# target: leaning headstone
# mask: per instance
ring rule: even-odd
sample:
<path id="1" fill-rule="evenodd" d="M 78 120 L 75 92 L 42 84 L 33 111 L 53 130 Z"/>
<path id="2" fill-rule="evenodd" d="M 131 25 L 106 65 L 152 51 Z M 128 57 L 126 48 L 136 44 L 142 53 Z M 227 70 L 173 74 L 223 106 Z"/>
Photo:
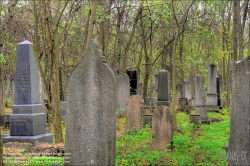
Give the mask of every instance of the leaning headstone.
<path id="1" fill-rule="evenodd" d="M 201 123 L 208 123 L 209 121 L 207 113 L 207 110 L 205 106 L 205 100 L 204 93 L 203 80 L 201 75 L 196 75 L 195 78 L 195 97 L 196 101 L 195 102 L 196 104 L 195 108 L 196 114 L 199 114 L 201 118 Z"/>
<path id="2" fill-rule="evenodd" d="M 168 144 L 172 141 L 173 137 L 173 118 L 172 113 L 169 107 L 165 106 L 158 106 L 154 111 L 152 119 L 152 149 L 155 150 L 162 150 L 167 149 L 167 144 Z"/>
<path id="3" fill-rule="evenodd" d="M 158 99 L 157 103 L 158 107 L 160 105 L 170 106 L 169 96 L 168 83 L 168 71 L 164 69 L 162 70 L 160 70 L 158 76 Z"/>
<path id="4" fill-rule="evenodd" d="M 39 73 L 33 52 L 33 48 L 32 43 L 26 40 L 20 43 L 16 47 L 16 60 L 15 83 L 15 93 L 13 109 L 12 113 L 10 116 L 10 136 L 4 137 L 3 140 L 4 143 L 9 142 L 27 142 L 33 144 L 40 142 L 47 142 L 52 143 L 52 134 L 46 134 L 46 116 L 42 109 L 42 105 L 40 101 L 39 87 Z"/>
<path id="5" fill-rule="evenodd" d="M 230 134 L 228 152 L 227 151 L 228 156 L 228 160 L 229 166 L 235 166 L 250 165 L 250 125 L 250 111 L 249 113 L 250 103 L 249 101 L 250 97 L 250 56 L 249 56 L 243 60 L 232 64 L 232 86 L 231 84 L 232 89 L 231 97 L 230 126 Z"/>
<path id="6" fill-rule="evenodd" d="M 211 64 L 209 65 L 208 74 L 208 85 L 207 90 L 206 105 L 207 109 L 211 111 L 218 111 L 219 109 L 219 107 L 217 105 L 218 99 L 217 101 L 218 96 L 217 98 L 217 92 L 216 75 L 216 66 L 215 64 Z"/>
<path id="7" fill-rule="evenodd" d="M 65 151 L 67 158 L 65 158 L 65 165 L 69 166 L 82 165 L 115 165 L 115 148 L 116 126 L 116 98 L 117 98 L 116 94 L 117 82 L 114 73 L 105 61 L 99 48 L 98 43 L 93 40 L 90 40 L 79 63 L 73 71 L 69 78 L 67 90 L 66 126 Z"/>
<path id="8" fill-rule="evenodd" d="M 137 90 L 137 71 L 135 70 L 133 71 L 127 71 L 127 75 L 129 76 L 130 80 L 130 95 L 135 95 Z"/>
<path id="9" fill-rule="evenodd" d="M 61 101 L 60 104 L 61 118 L 62 121 L 65 121 L 66 117 L 66 101 Z"/>
<path id="10" fill-rule="evenodd" d="M 127 74 L 125 73 L 117 75 L 117 106 L 119 113 L 124 114 L 125 114 L 126 106 L 126 100 L 129 98 L 130 94 L 130 87 L 129 78 Z"/>
<path id="11" fill-rule="evenodd" d="M 127 101 L 126 112 L 126 131 L 134 130 L 140 130 L 142 126 L 142 112 L 141 107 L 142 109 L 142 103 L 141 99 L 139 95 L 131 95 Z"/>

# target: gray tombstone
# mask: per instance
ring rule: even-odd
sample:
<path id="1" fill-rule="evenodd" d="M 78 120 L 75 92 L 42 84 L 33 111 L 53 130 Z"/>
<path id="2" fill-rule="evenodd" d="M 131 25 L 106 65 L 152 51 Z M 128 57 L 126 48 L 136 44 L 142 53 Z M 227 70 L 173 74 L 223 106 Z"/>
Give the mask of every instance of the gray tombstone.
<path id="1" fill-rule="evenodd" d="M 119 113 L 121 110 L 121 112 L 125 112 L 126 108 L 126 100 L 129 98 L 130 94 L 130 87 L 129 76 L 125 73 L 117 75 L 117 104 L 117 108 L 119 109 Z"/>
<path id="2" fill-rule="evenodd" d="M 196 75 L 195 78 L 195 96 L 196 102 L 195 100 L 196 106 L 195 105 L 196 114 L 200 115 L 201 119 L 201 123 L 205 123 L 209 122 L 209 120 L 207 114 L 207 110 L 205 106 L 204 89 L 203 84 L 203 80 L 201 75 Z"/>
<path id="3" fill-rule="evenodd" d="M 190 93 L 190 97 L 192 97 L 188 100 L 189 106 L 190 109 L 194 109 L 195 105 L 195 76 L 193 75 L 189 75 L 188 80 L 190 83 L 189 89 Z"/>
<path id="4" fill-rule="evenodd" d="M 211 64 L 209 65 L 208 74 L 208 85 L 207 90 L 206 105 L 207 109 L 213 111 L 218 111 L 219 109 L 219 107 L 217 105 L 218 100 L 217 91 L 216 73 L 216 66 L 215 64 Z"/>
<path id="5" fill-rule="evenodd" d="M 66 101 L 61 101 L 60 104 L 61 118 L 62 121 L 65 121 L 66 117 Z"/>
<path id="6" fill-rule="evenodd" d="M 65 152 L 69 157 L 65 158 L 65 165 L 75 166 L 76 165 L 115 165 L 115 148 L 116 126 L 116 114 L 117 82 L 114 73 L 104 60 L 100 49 L 98 43 L 91 39 L 88 43 L 83 55 L 79 63 L 72 72 L 68 80 L 67 95 L 66 122 Z"/>
<path id="7" fill-rule="evenodd" d="M 168 71 L 164 69 L 162 70 L 160 70 L 158 76 L 158 99 L 157 103 L 158 107 L 160 105 L 170 106 L 169 98 L 168 81 L 169 77 L 168 79 Z"/>
<path id="8" fill-rule="evenodd" d="M 188 105 L 187 90 L 188 83 L 187 81 L 183 81 L 181 85 L 182 85 L 181 88 L 181 96 L 178 101 L 178 110 L 183 111 L 188 111 Z"/>
<path id="9" fill-rule="evenodd" d="M 232 90 L 231 97 L 230 126 L 230 134 L 228 152 L 227 151 L 228 156 L 229 166 L 244 165 L 250 165 L 250 125 L 250 111 L 249 113 L 250 103 L 249 101 L 250 97 L 250 55 L 242 61 L 235 62 L 232 66 L 232 86 L 231 84 Z"/>
<path id="10" fill-rule="evenodd" d="M 143 97 L 143 82 L 137 82 L 137 95 L 139 95 L 142 99 Z"/>
<path id="11" fill-rule="evenodd" d="M 12 113 L 10 116 L 10 136 L 4 137 L 3 140 L 4 143 L 9 142 L 27 142 L 33 144 L 40 142 L 52 142 L 52 134 L 46 134 L 46 116 L 42 108 L 42 104 L 40 103 L 39 84 L 39 73 L 33 52 L 33 48 L 32 43 L 26 40 L 20 43 L 16 47 L 16 60 L 15 83 L 15 93 L 13 109 Z"/>

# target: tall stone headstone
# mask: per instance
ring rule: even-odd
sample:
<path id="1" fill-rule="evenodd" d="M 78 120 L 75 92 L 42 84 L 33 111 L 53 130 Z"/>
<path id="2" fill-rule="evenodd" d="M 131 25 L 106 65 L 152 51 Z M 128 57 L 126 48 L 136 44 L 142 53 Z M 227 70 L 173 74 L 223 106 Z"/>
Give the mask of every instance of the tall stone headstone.
<path id="1" fill-rule="evenodd" d="M 16 60 L 15 83 L 15 91 L 13 110 L 10 116 L 10 136 L 4 137 L 3 140 L 4 143 L 9 142 L 26 142 L 30 143 L 35 144 L 39 142 L 52 142 L 52 134 L 46 134 L 46 116 L 42 108 L 42 104 L 40 103 L 39 84 L 39 74 L 33 51 L 32 43 L 26 40 L 20 43 L 16 47 Z"/>
<path id="2" fill-rule="evenodd" d="M 143 82 L 138 82 L 137 85 L 137 95 L 139 95 L 142 99 L 143 97 Z"/>
<path id="3" fill-rule="evenodd" d="M 154 111 L 152 119 L 152 149 L 155 150 L 162 150 L 167 149 L 167 144 L 169 144 L 171 140 L 172 142 L 173 136 L 173 131 L 174 133 L 173 126 L 173 118 L 172 113 L 169 107 L 165 106 L 158 106 Z"/>
<path id="4" fill-rule="evenodd" d="M 231 83 L 232 89 L 231 97 L 230 126 L 230 134 L 228 152 L 227 151 L 228 156 L 228 160 L 229 166 L 235 166 L 250 165 L 250 110 L 249 112 L 250 104 L 250 75 L 250 55 L 242 61 L 235 62 L 232 66 L 232 85 Z"/>
<path id="5" fill-rule="evenodd" d="M 168 81 L 169 77 L 168 79 L 168 71 L 164 69 L 162 70 L 160 70 L 158 76 L 158 99 L 157 103 L 158 107 L 160 105 L 170 106 L 169 98 Z"/>
<path id="6" fill-rule="evenodd" d="M 214 111 L 218 111 L 219 109 L 219 107 L 217 105 L 217 100 L 218 102 L 217 98 L 218 98 L 217 94 L 217 90 L 216 75 L 216 66 L 215 64 L 211 64 L 209 65 L 208 74 L 208 85 L 207 90 L 206 105 L 208 110 Z"/>
<path id="7" fill-rule="evenodd" d="M 141 99 L 139 95 L 133 95 L 127 100 L 126 115 L 126 129 L 127 131 L 135 129 L 138 130 L 140 130 L 142 126 L 142 112 L 141 107 L 142 109 L 142 103 Z"/>
<path id="8" fill-rule="evenodd" d="M 193 75 L 189 75 L 188 80 L 190 83 L 190 88 L 189 86 L 190 90 L 190 95 L 191 97 L 188 102 L 189 103 L 189 107 L 190 109 L 194 109 L 195 105 L 195 76 Z"/>
<path id="9" fill-rule="evenodd" d="M 83 55 L 79 63 L 73 71 L 69 78 L 67 90 L 66 126 L 65 151 L 68 157 L 65 160 L 65 165 L 71 166 L 80 165 L 115 165 L 115 148 L 116 126 L 116 114 L 117 82 L 114 73 L 105 61 L 100 49 L 98 43 L 91 39 L 88 43 Z"/>
<path id="10" fill-rule="evenodd" d="M 129 98 L 130 94 L 130 89 L 129 76 L 125 73 L 117 75 L 117 108 L 121 109 L 123 110 L 118 110 L 122 112 L 126 110 L 126 100 Z"/>
<path id="11" fill-rule="evenodd" d="M 65 121 L 66 117 L 66 101 L 61 101 L 60 104 L 61 118 L 62 121 Z"/>
<path id="12" fill-rule="evenodd" d="M 183 81 L 182 83 L 181 92 L 181 96 L 178 101 L 178 110 L 183 111 L 188 111 L 188 100 L 187 96 L 190 94 L 187 94 L 188 83 L 187 81 Z"/>
<path id="13" fill-rule="evenodd" d="M 220 93 L 221 95 L 221 89 L 220 91 L 221 85 L 221 77 L 217 76 L 216 79 L 217 93 L 217 106 L 221 109 L 222 109 L 221 102 Z"/>
<path id="14" fill-rule="evenodd" d="M 205 123 L 209 122 L 208 116 L 207 114 L 207 110 L 205 106 L 205 100 L 204 91 L 203 80 L 201 75 L 196 75 L 195 78 L 195 104 L 196 104 L 195 108 L 196 114 L 200 115 L 201 119 L 201 123 Z"/>

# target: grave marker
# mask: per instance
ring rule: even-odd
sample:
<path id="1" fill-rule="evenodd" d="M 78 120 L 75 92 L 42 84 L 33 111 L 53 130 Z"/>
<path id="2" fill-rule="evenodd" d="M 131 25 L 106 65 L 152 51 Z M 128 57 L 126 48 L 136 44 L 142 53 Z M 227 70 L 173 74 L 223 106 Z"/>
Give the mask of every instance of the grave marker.
<path id="1" fill-rule="evenodd" d="M 79 63 L 73 71 L 68 81 L 67 94 L 66 123 L 65 151 L 69 157 L 65 158 L 65 165 L 71 166 L 78 165 L 115 165 L 115 148 L 116 126 L 116 114 L 117 82 L 114 73 L 105 61 L 99 48 L 98 43 L 91 39 L 88 43 L 83 55 Z"/>
<path id="2" fill-rule="evenodd" d="M 10 136 L 4 137 L 3 140 L 4 143 L 9 142 L 26 142 L 30 143 L 35 144 L 39 142 L 52 142 L 52 134 L 46 134 L 46 116 L 42 109 L 42 104 L 40 103 L 39 80 L 39 74 L 33 51 L 32 43 L 26 40 L 20 43 L 16 47 L 16 60 L 15 83 L 15 93 L 13 109 L 12 113 L 10 116 Z"/>

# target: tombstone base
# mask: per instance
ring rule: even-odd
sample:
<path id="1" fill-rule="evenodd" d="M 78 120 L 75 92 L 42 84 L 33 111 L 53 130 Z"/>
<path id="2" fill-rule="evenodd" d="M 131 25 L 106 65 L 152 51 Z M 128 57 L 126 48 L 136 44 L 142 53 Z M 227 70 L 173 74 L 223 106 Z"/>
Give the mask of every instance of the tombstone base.
<path id="1" fill-rule="evenodd" d="M 153 114 L 143 114 L 143 120 L 142 118 L 143 126 L 147 125 L 152 126 L 152 118 Z"/>
<path id="2" fill-rule="evenodd" d="M 215 112 L 219 112 L 220 107 L 218 106 L 206 105 L 207 109 L 207 111 Z"/>
<path id="3" fill-rule="evenodd" d="M 163 105 L 166 106 L 170 107 L 170 101 L 157 101 L 157 106 Z"/>
<path id="4" fill-rule="evenodd" d="M 189 122 L 192 123 L 197 124 L 195 125 L 200 125 L 201 123 L 201 118 L 199 114 L 193 114 L 189 115 Z"/>
<path id="5" fill-rule="evenodd" d="M 206 99 L 206 105 L 211 106 L 217 106 L 218 98 L 217 94 L 207 94 Z"/>
<path id="6" fill-rule="evenodd" d="M 195 107 L 196 113 L 196 114 L 200 115 L 201 119 L 201 123 L 210 123 L 210 121 L 207 115 L 207 110 L 205 106 L 197 106 Z"/>
<path id="7" fill-rule="evenodd" d="M 34 145 L 38 143 L 43 142 L 51 143 L 53 142 L 53 138 L 52 134 L 40 134 L 42 135 L 30 136 L 8 136 L 3 138 L 3 143 L 12 142 L 23 142 L 30 143 Z"/>

